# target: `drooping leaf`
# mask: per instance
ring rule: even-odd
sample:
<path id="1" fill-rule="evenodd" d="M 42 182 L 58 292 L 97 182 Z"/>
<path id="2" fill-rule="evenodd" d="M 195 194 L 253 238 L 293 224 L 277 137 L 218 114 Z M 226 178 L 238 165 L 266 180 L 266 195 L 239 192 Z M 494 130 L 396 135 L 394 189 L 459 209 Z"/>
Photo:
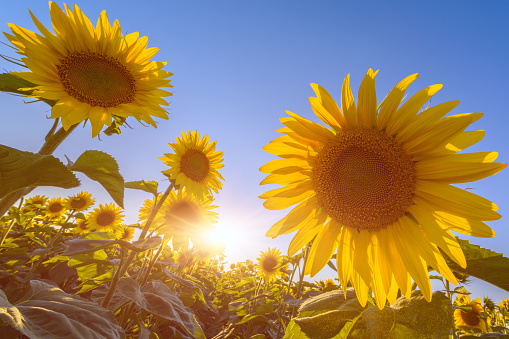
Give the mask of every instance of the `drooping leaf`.
<path id="1" fill-rule="evenodd" d="M 136 189 L 144 191 L 152 194 L 155 196 L 159 195 L 158 194 L 157 189 L 159 184 L 155 181 L 146 181 L 143 180 L 139 181 L 125 182 L 125 188 Z"/>
<path id="2" fill-rule="evenodd" d="M 284 339 L 310 339 L 301 329 L 299 325 L 293 320 L 291 320 L 287 327 L 285 334 L 283 338 Z"/>
<path id="3" fill-rule="evenodd" d="M 464 253 L 467 264 L 466 268 L 461 267 L 444 254 L 447 263 L 452 270 L 478 278 L 507 291 L 509 291 L 509 259 L 500 254 L 488 249 L 483 248 L 477 245 L 471 244 L 467 240 L 457 239 Z"/>
<path id="4" fill-rule="evenodd" d="M 14 93 L 24 96 L 31 96 L 33 91 L 34 90 L 21 90 L 19 89 L 31 88 L 37 86 L 37 85 L 21 78 L 12 73 L 2 73 L 0 76 L 0 91 Z M 55 105 L 57 101 L 40 98 L 37 99 L 46 103 L 51 106 Z"/>
<path id="5" fill-rule="evenodd" d="M 30 283 L 31 288 L 25 297 L 13 305 L 8 301 L 4 292 L 0 290 L 0 319 L 30 338 L 125 338 L 124 332 L 117 322 L 113 313 L 92 302 L 73 294 L 66 293 L 59 288 L 41 281 L 33 280 Z"/>
<path id="6" fill-rule="evenodd" d="M 64 188 L 70 188 L 79 186 L 79 182 L 75 175 L 62 163 L 56 158 L 50 155 L 44 155 L 18 150 L 4 145 L 0 145 L 0 198 L 12 192 L 25 187 L 48 186 L 54 186 Z"/>
<path id="7" fill-rule="evenodd" d="M 82 153 L 72 166 L 70 170 L 81 172 L 83 173 L 91 179 L 100 183 L 108 192 L 112 198 L 119 206 L 123 208 L 124 190 L 124 180 L 119 171 L 118 165 L 115 159 L 108 154 L 100 151 L 93 150 L 89 150 Z"/>
<path id="8" fill-rule="evenodd" d="M 175 292 L 159 281 L 152 281 L 140 288 L 137 282 L 133 279 L 124 277 L 119 280 L 117 288 L 120 293 L 141 308 L 153 314 L 168 320 L 178 328 L 194 338 L 201 339 L 206 339 L 203 331 L 194 316 L 193 312 L 182 304 L 182 302 L 175 293 Z"/>
<path id="9" fill-rule="evenodd" d="M 68 261 L 68 266 L 76 269 L 79 279 L 82 283 L 81 284 L 82 289 L 77 293 L 83 293 L 101 285 L 106 282 L 112 279 L 113 270 L 114 266 L 108 258 L 107 254 L 102 249 L 91 253 L 75 255 Z"/>

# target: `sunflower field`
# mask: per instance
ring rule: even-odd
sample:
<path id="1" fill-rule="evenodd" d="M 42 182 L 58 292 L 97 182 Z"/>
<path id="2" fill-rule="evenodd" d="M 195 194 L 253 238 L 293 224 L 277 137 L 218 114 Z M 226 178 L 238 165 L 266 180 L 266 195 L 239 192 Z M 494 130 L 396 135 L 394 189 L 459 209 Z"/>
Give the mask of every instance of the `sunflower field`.
<path id="1" fill-rule="evenodd" d="M 0 91 L 46 103 L 52 124 L 37 154 L 0 144 L 0 338 L 187 338 L 206 339 L 475 338 L 509 338 L 509 299 L 496 300 L 471 294 L 466 286 L 472 276 L 509 292 L 509 258 L 460 238 L 457 234 L 488 239 L 496 234 L 485 222 L 501 219 L 497 205 L 486 198 L 454 185 L 473 182 L 499 173 L 507 165 L 496 161 L 498 152 L 461 152 L 483 139 L 484 131 L 467 130 L 483 113 L 451 113 L 460 102 L 452 100 L 432 106 L 431 99 L 443 86 L 435 84 L 408 95 L 406 91 L 420 74 L 410 74 L 377 99 L 374 70 L 369 67 L 354 98 L 348 73 L 344 79 L 340 95 L 335 99 L 322 85 L 310 84 L 315 95 L 309 98 L 311 109 L 321 124 L 287 110 L 274 139 L 262 148 L 274 158 L 259 169 L 266 175 L 260 185 L 280 185 L 260 195 L 266 210 L 289 210 L 284 217 L 266 228 L 267 238 L 293 234 L 287 252 L 274 247 L 261 250 L 258 259 L 232 262 L 225 257 L 225 245 L 209 241 L 219 217 L 213 197 L 223 188 L 223 153 L 209 135 L 188 129 L 173 137 L 165 154 L 159 157 L 166 169 L 162 173 L 167 180 L 160 182 L 141 177 L 136 181 L 125 181 L 114 157 L 100 150 L 85 150 L 75 159 L 59 159 L 52 154 L 78 126 L 91 127 L 91 137 L 119 135 L 132 119 L 155 128 L 161 119 L 169 119 L 167 107 L 173 94 L 167 63 L 153 60 L 159 48 L 147 48 L 147 38 L 135 33 L 124 34 L 117 19 L 112 24 L 103 10 L 95 26 L 78 6 L 61 8 L 51 0 L 49 4 L 53 33 L 30 12 L 38 33 L 11 23 L 4 34 L 14 55 L 2 57 L 25 71 L 0 73 Z M 96 203 L 97 198 L 84 188 L 80 193 L 55 196 L 31 193 L 37 187 L 75 188 L 88 183 L 79 181 L 75 172 L 100 185 L 111 199 L 108 203 Z M 138 220 L 127 219 L 124 196 L 135 190 L 148 197 L 137 209 Z M 335 270 L 336 279 L 312 279 L 323 269 Z M 433 292 L 431 280 L 444 287 Z"/>

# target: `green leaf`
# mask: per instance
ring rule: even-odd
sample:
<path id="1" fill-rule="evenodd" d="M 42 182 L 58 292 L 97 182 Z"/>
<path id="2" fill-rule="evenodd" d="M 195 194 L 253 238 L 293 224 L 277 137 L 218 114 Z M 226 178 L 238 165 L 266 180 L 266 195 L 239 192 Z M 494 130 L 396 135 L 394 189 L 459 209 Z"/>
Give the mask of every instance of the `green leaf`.
<path id="1" fill-rule="evenodd" d="M 328 339 L 333 337 L 339 333 L 346 326 L 348 322 L 352 322 L 358 318 L 362 313 L 364 309 L 359 303 L 354 292 L 353 288 L 348 288 L 346 298 L 343 291 L 332 291 L 310 298 L 303 303 L 299 309 L 298 318 L 294 318 L 295 323 L 299 325 L 301 330 L 308 336 L 314 339 Z"/>
<path id="2" fill-rule="evenodd" d="M 488 249 L 482 248 L 479 246 L 471 244 L 467 240 L 457 239 L 464 253 L 467 264 L 466 268 L 462 268 L 447 256 L 444 254 L 447 263 L 451 270 L 472 276 L 485 281 L 504 290 L 509 291 L 509 259 L 500 254 Z"/>
<path id="3" fill-rule="evenodd" d="M 0 76 L 0 91 L 14 93 L 19 94 L 23 96 L 31 96 L 33 90 L 19 90 L 22 89 L 31 88 L 37 86 L 37 85 L 21 78 L 15 75 L 15 73 L 2 73 Z M 58 101 L 39 98 L 37 99 L 46 103 L 51 106 L 54 106 Z"/>
<path id="4" fill-rule="evenodd" d="M 239 325 L 252 321 L 255 322 L 268 323 L 269 319 L 266 317 L 261 315 L 255 314 L 251 314 L 244 316 L 241 321 L 236 324 Z"/>
<path id="5" fill-rule="evenodd" d="M 75 255 L 69 260 L 68 265 L 70 267 L 74 267 L 77 271 L 78 277 L 84 287 L 77 293 L 83 293 L 100 285 L 107 281 L 111 280 L 114 266 L 110 261 L 107 255 L 103 250 L 99 250 L 92 253 Z"/>
<path id="6" fill-rule="evenodd" d="M 81 172 L 83 173 L 91 179 L 100 183 L 108 192 L 112 198 L 119 206 L 123 208 L 124 190 L 124 178 L 120 175 L 118 165 L 114 158 L 106 153 L 99 151 L 89 150 L 80 155 L 80 156 L 72 166 L 70 170 Z"/>
<path id="7" fill-rule="evenodd" d="M 139 181 L 125 182 L 125 188 L 136 189 L 144 191 L 152 194 L 155 196 L 159 195 L 158 194 L 157 189 L 159 184 L 155 181 L 146 181 L 143 180 Z"/>
<path id="8" fill-rule="evenodd" d="M 137 282 L 133 279 L 124 277 L 119 280 L 117 287 L 119 293 L 133 302 L 137 305 L 150 313 L 168 320 L 186 333 L 194 338 L 201 339 L 206 339 L 202 329 L 195 318 L 193 312 L 182 304 L 182 302 L 175 293 L 175 292 L 159 281 L 152 281 L 140 288 Z"/>
<path id="9" fill-rule="evenodd" d="M 14 328 L 29 338 L 74 338 L 78 337 L 85 338 L 125 338 L 124 330 L 118 324 L 113 313 L 92 302 L 73 294 L 67 294 L 59 288 L 41 281 L 34 280 L 30 282 L 30 291 L 19 301 L 13 305 L 8 301 L 4 292 L 0 290 L 0 317 L 4 323 L 8 323 Z"/>
<path id="10" fill-rule="evenodd" d="M 62 163 L 56 158 L 50 155 L 44 155 L 22 151 L 2 145 L 0 145 L 0 198 L 1 198 L 12 192 L 25 187 L 48 186 L 54 186 L 64 188 L 78 187 L 80 183 L 74 174 Z"/>
<path id="11" fill-rule="evenodd" d="M 303 332 L 298 324 L 296 324 L 294 320 L 291 320 L 286 329 L 283 339 L 311 339 Z"/>

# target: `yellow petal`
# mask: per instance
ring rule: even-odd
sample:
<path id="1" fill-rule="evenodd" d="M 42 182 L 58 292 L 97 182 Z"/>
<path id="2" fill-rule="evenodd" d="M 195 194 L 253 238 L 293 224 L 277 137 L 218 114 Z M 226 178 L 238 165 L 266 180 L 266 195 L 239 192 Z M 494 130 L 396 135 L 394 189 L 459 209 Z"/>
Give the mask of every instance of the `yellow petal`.
<path id="1" fill-rule="evenodd" d="M 321 214 L 312 219 L 307 225 L 300 229 L 292 239 L 289 245 L 288 251 L 288 255 L 292 256 L 299 251 L 316 236 L 323 226 L 326 220 L 326 216 L 325 213 L 321 213 Z"/>
<path id="2" fill-rule="evenodd" d="M 470 113 L 466 114 L 461 114 L 448 117 L 442 119 L 436 124 L 433 127 L 429 132 L 410 140 L 404 144 L 405 149 L 414 156 L 415 160 L 420 160 L 429 156 L 427 152 L 432 151 L 436 148 L 442 147 L 451 141 L 456 136 L 467 128 L 472 123 L 481 117 L 483 113 Z"/>
<path id="3" fill-rule="evenodd" d="M 377 113 L 377 103 L 375 83 L 375 77 L 378 72 L 378 70 L 375 72 L 370 68 L 361 83 L 358 94 L 358 112 L 359 124 L 368 127 L 373 127 L 376 119 Z"/>
<path id="4" fill-rule="evenodd" d="M 387 134 L 391 135 L 395 134 L 407 126 L 414 121 L 419 110 L 432 96 L 442 88 L 442 85 L 432 85 L 418 92 L 405 102 L 397 111 L 394 115 L 392 120 L 388 122 L 387 127 Z"/>
<path id="5" fill-rule="evenodd" d="M 350 73 L 345 77 L 342 88 L 341 101 L 341 108 L 349 128 L 357 127 L 357 110 L 351 89 L 350 84 Z"/>
<path id="6" fill-rule="evenodd" d="M 469 192 L 465 190 L 449 185 L 430 181 L 417 181 L 415 191 L 416 196 L 421 198 L 429 204 L 438 210 L 454 214 L 461 217 L 482 220 L 496 220 L 502 217 L 495 211 L 499 208 L 495 204 L 488 200 L 475 194 Z"/>
<path id="7" fill-rule="evenodd" d="M 503 169 L 508 165 L 501 163 L 471 162 L 464 162 L 454 161 L 455 159 L 451 159 L 451 162 L 447 161 L 449 159 L 445 159 L 441 162 L 434 162 L 418 161 L 415 165 L 417 175 L 420 179 L 427 180 L 431 180 L 435 182 L 449 183 L 464 183 L 479 180 L 495 174 Z"/>
<path id="8" fill-rule="evenodd" d="M 305 271 L 305 274 L 310 274 L 312 278 L 315 275 L 328 263 L 337 247 L 337 239 L 342 227 L 339 223 L 331 219 L 320 231 L 317 235 L 310 250 Z"/>
<path id="9" fill-rule="evenodd" d="M 420 74 L 416 73 L 406 77 L 397 84 L 389 93 L 380 106 L 380 112 L 378 116 L 378 120 L 376 126 L 380 130 L 384 129 L 390 121 L 392 121 L 395 114 L 402 100 L 407 89 L 410 85 Z"/>
<path id="10" fill-rule="evenodd" d="M 449 102 L 445 102 L 427 109 L 421 113 L 417 115 L 416 119 L 407 126 L 397 133 L 396 140 L 399 142 L 404 142 L 411 138 L 414 138 L 418 135 L 428 132 L 429 129 L 443 117 L 458 105 L 460 101 L 451 101 Z"/>
<path id="11" fill-rule="evenodd" d="M 393 226 L 394 233 L 394 240 L 399 251 L 402 260 L 406 269 L 418 285 L 423 295 L 428 302 L 430 301 L 432 292 L 426 262 L 419 253 L 416 253 L 412 245 L 409 244 L 409 239 L 405 239 L 403 234 L 401 234 L 401 228 L 405 228 L 412 227 L 405 222 L 402 226 L 400 218 Z"/>
<path id="12" fill-rule="evenodd" d="M 453 260 L 459 265 L 464 268 L 466 267 L 466 260 L 462 250 L 457 241 L 450 231 L 442 228 L 432 214 L 427 204 L 418 198 L 415 198 L 414 205 L 410 206 L 408 211 L 419 223 L 427 239 L 439 247 Z"/>
<path id="13" fill-rule="evenodd" d="M 311 105 L 317 116 L 325 123 L 334 128 L 338 131 L 347 127 L 347 123 L 344 117 L 335 101 L 329 93 L 329 92 L 322 87 L 316 84 L 310 84 L 317 96 L 316 101 L 310 98 Z"/>
<path id="14" fill-rule="evenodd" d="M 483 222 L 479 220 L 473 219 L 469 219 L 457 216 L 446 212 L 440 211 L 435 211 L 434 214 L 436 217 L 438 222 L 442 224 L 444 227 L 456 232 L 472 236 L 479 237 L 490 238 L 495 236 L 495 232 L 488 226 Z"/>

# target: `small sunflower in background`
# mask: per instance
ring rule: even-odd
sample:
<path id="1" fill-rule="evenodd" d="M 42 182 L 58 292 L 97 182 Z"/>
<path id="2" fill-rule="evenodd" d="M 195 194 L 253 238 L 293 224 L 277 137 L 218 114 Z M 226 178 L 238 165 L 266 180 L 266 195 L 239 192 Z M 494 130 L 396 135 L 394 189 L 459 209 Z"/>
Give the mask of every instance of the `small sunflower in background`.
<path id="1" fill-rule="evenodd" d="M 114 232 L 117 237 L 117 239 L 127 241 L 133 240 L 132 239 L 134 235 L 134 228 L 123 224 L 120 224 L 114 231 Z"/>
<path id="2" fill-rule="evenodd" d="M 258 264 L 254 266 L 256 267 L 258 276 L 263 277 L 265 282 L 269 283 L 275 281 L 283 275 L 281 268 L 283 257 L 279 249 L 274 248 L 272 249 L 268 248 L 268 251 L 265 252 L 261 251 L 261 256 L 257 258 Z"/>
<path id="3" fill-rule="evenodd" d="M 142 224 L 140 225 L 144 226 L 150 215 L 156 203 L 162 196 L 160 193 L 157 197 L 157 201 L 155 196 L 151 199 L 146 199 L 143 204 L 141 208 L 140 206 L 139 212 L 139 216 L 138 221 Z M 151 231 L 155 229 L 160 226 L 161 226 L 159 222 L 155 219 L 154 219 L 151 224 L 149 230 Z"/>
<path id="4" fill-rule="evenodd" d="M 507 299 L 503 299 L 498 305 L 499 309 L 501 312 L 505 312 L 506 315 L 509 315 L 509 298 Z"/>
<path id="5" fill-rule="evenodd" d="M 77 219 L 77 226 L 73 228 L 73 232 L 79 235 L 83 235 L 91 232 L 91 230 L 86 219 Z"/>
<path id="6" fill-rule="evenodd" d="M 176 192 L 173 191 L 169 194 L 158 213 L 155 220 L 157 224 L 162 226 L 157 230 L 158 234 L 165 234 L 172 237 L 172 246 L 174 250 L 181 248 L 189 248 L 189 239 L 195 244 L 204 243 L 207 236 L 214 229 L 217 218 L 217 213 L 212 210 L 218 206 L 211 205 L 213 200 L 210 196 L 206 196 L 203 200 L 188 194 L 185 190 L 180 190 Z"/>
<path id="7" fill-rule="evenodd" d="M 42 207 L 48 202 L 48 198 L 46 196 L 42 195 L 36 195 L 26 200 L 26 204 L 38 205 Z"/>
<path id="8" fill-rule="evenodd" d="M 38 209 L 42 209 L 46 203 L 47 203 L 48 199 L 46 196 L 42 195 L 37 195 L 32 197 L 25 200 L 25 203 L 21 211 L 23 213 L 27 213 L 36 211 Z"/>
<path id="9" fill-rule="evenodd" d="M 499 219 L 498 207 L 490 201 L 451 184 L 472 182 L 492 175 L 505 168 L 506 164 L 493 162 L 498 156 L 497 152 L 457 153 L 481 140 L 485 131 L 464 131 L 470 124 L 481 118 L 482 113 L 464 113 L 445 117 L 460 101 L 447 102 L 420 110 L 443 85 L 433 85 L 423 89 L 403 102 L 406 90 L 419 74 L 413 74 L 400 81 L 379 105 L 375 88 L 375 71 L 369 69 L 360 86 L 357 104 L 352 94 L 349 75 L 344 79 L 339 106 L 325 89 L 318 85 L 311 84 L 317 96 L 309 98 L 313 111 L 328 127 L 321 125 L 288 111 L 289 117 L 280 119 L 284 126 L 276 131 L 284 134 L 263 147 L 265 151 L 280 157 L 261 167 L 259 171 L 270 174 L 260 183 L 285 185 L 260 195 L 267 209 L 280 210 L 296 205 L 285 217 L 270 228 L 266 235 L 272 237 L 297 231 L 289 246 L 288 253 L 291 257 L 312 240 L 304 274 L 315 275 L 326 265 L 335 252 L 339 281 L 345 290 L 351 281 L 361 305 L 366 305 L 369 288 L 373 290 L 378 307 L 383 307 L 387 299 L 393 305 L 399 288 L 406 298 L 410 298 L 413 278 L 427 301 L 431 300 L 432 291 L 428 271 L 428 264 L 454 285 L 458 282 L 439 250 L 444 252 L 461 267 L 466 267 L 465 255 L 451 231 L 479 237 L 493 237 L 495 232 L 483 222 Z"/>
<path id="10" fill-rule="evenodd" d="M 182 138 L 177 138 L 176 143 L 168 143 L 175 153 L 165 153 L 165 156 L 158 158 L 171 168 L 162 172 L 170 178 L 175 180 L 176 187 L 185 188 L 191 194 L 200 197 L 216 192 L 221 189 L 222 185 L 219 179 L 224 180 L 217 169 L 223 168 L 222 160 L 223 152 L 215 152 L 216 141 L 209 143 L 209 137 L 206 133 L 202 139 L 197 131 L 188 132 L 186 135 L 182 130 Z"/>
<path id="11" fill-rule="evenodd" d="M 46 212 L 46 216 L 50 218 L 61 216 L 67 212 L 66 206 L 67 202 L 66 200 L 61 198 L 62 197 L 54 197 L 56 198 L 49 199 L 46 204 L 45 207 Z"/>
<path id="12" fill-rule="evenodd" d="M 38 85 L 25 90 L 33 90 L 33 96 L 58 101 L 51 109 L 51 118 L 60 118 L 64 129 L 68 130 L 72 125 L 89 120 L 92 126 L 92 136 L 96 137 L 105 125 L 110 126 L 114 116 L 125 118 L 132 116 L 156 127 L 152 116 L 167 119 L 167 112 L 159 105 L 169 105 L 163 98 L 172 95 L 161 87 L 172 87 L 167 78 L 173 74 L 161 69 L 167 64 L 150 60 L 159 50 L 155 47 L 147 48 L 148 37 L 140 37 L 137 31 L 123 36 L 119 22 L 115 20 L 112 25 L 108 19 L 106 11 L 102 11 L 95 28 L 87 16 L 75 4 L 74 11 L 64 4 L 65 14 L 56 3 L 50 1 L 49 6 L 54 34 L 41 24 L 31 12 L 32 19 L 42 35 L 30 31 L 14 24 L 9 24 L 12 34 L 4 33 L 9 40 L 22 56 L 21 61 L 29 68 L 31 72 L 20 72 L 15 75 Z"/>
<path id="13" fill-rule="evenodd" d="M 91 212 L 87 216 L 88 226 L 92 231 L 105 232 L 114 232 L 118 225 L 122 223 L 123 219 L 122 209 L 119 207 L 117 207 L 112 203 L 108 204 L 100 204 L 100 208 L 96 208 Z"/>
<path id="14" fill-rule="evenodd" d="M 486 323 L 481 314 L 483 311 L 480 298 L 477 298 L 463 306 L 467 306 L 471 307 L 471 312 L 466 312 L 460 309 L 456 309 L 454 312 L 455 327 L 463 329 L 472 329 L 476 328 L 486 333 Z"/>
<path id="15" fill-rule="evenodd" d="M 94 204 L 95 199 L 92 198 L 92 194 L 84 191 L 81 192 L 75 195 L 68 197 L 67 201 L 66 202 L 66 208 L 69 210 L 73 210 L 77 212 L 81 212 L 86 210 Z"/>
<path id="16" fill-rule="evenodd" d="M 469 304 L 471 302 L 470 297 L 469 295 L 465 294 L 457 294 L 456 298 L 454 302 L 454 304 L 459 305 L 457 306 L 465 305 Z"/>

